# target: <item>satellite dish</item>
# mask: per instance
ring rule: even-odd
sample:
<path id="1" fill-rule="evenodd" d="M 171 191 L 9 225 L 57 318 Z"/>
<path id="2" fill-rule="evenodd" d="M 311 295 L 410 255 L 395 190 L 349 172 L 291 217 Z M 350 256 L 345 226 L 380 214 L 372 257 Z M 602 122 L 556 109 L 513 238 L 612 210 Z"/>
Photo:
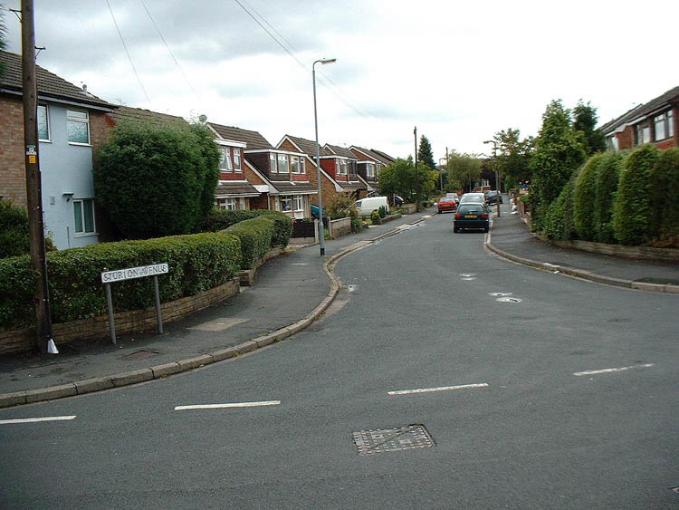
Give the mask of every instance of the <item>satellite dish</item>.
<path id="1" fill-rule="evenodd" d="M 207 120 L 207 115 L 203 114 L 201 114 L 198 118 L 201 123 L 205 123 Z"/>

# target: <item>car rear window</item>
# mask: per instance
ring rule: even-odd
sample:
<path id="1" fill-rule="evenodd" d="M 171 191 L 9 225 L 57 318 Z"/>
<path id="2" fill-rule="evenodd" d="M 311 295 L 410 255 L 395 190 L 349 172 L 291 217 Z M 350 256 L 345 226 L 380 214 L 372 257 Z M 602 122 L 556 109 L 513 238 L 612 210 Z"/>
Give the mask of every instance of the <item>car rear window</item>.
<path id="1" fill-rule="evenodd" d="M 476 204 L 472 203 L 470 204 L 466 204 L 462 205 L 458 208 L 458 212 L 462 213 L 469 212 L 484 212 L 484 207 L 480 204 Z"/>

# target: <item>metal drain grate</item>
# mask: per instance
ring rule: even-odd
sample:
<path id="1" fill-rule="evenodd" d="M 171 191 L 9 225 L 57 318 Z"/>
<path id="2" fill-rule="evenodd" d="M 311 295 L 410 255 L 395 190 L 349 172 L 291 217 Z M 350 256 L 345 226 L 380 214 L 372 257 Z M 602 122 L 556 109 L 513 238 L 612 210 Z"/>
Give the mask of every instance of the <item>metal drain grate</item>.
<path id="1" fill-rule="evenodd" d="M 353 440 L 358 450 L 359 455 L 371 455 L 376 453 L 380 453 L 418 448 L 430 448 L 434 446 L 433 440 L 423 424 L 414 424 L 397 428 L 360 431 L 353 433 Z"/>

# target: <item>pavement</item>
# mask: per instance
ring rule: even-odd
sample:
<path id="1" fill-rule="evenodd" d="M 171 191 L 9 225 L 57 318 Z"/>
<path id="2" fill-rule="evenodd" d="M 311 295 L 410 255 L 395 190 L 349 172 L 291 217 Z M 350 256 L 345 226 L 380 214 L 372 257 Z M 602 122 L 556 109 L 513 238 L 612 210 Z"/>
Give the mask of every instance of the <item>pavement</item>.
<path id="1" fill-rule="evenodd" d="M 541 240 L 531 233 L 518 214 L 510 214 L 508 203 L 503 205 L 501 217 L 494 219 L 492 229 L 486 244 L 490 250 L 507 259 L 539 269 L 607 284 L 640 290 L 662 292 L 679 293 L 679 265 L 675 262 L 662 262 L 625 259 L 573 249 L 561 248 Z"/>
<path id="2" fill-rule="evenodd" d="M 241 355 L 289 337 L 307 327 L 327 310 L 340 288 L 331 267 L 339 258 L 382 238 L 398 234 L 410 225 L 420 222 L 434 211 L 430 210 L 370 228 L 361 233 L 326 242 L 326 258 L 320 258 L 318 245 L 298 248 L 270 261 L 259 269 L 255 286 L 242 289 L 238 296 L 179 321 L 167 324 L 163 335 L 145 334 L 119 336 L 117 345 L 112 345 L 107 337 L 95 342 L 76 342 L 59 346 L 60 355 L 22 354 L 0 358 L 0 407 L 71 396 L 156 379 Z M 517 215 L 509 214 L 509 204 L 504 204 L 502 217 L 493 219 L 492 229 L 485 246 L 503 258 L 539 269 L 623 287 L 679 293 L 679 268 L 677 264 L 619 259 L 608 256 L 555 247 L 536 238 Z"/>
<path id="3" fill-rule="evenodd" d="M 71 396 L 160 378 L 240 355 L 281 340 L 303 329 L 320 316 L 331 303 L 339 287 L 327 266 L 346 254 L 367 245 L 373 240 L 399 233 L 402 226 L 417 223 L 432 211 L 402 217 L 382 225 L 372 226 L 361 233 L 326 242 L 326 258 L 319 257 L 319 245 L 296 248 L 268 262 L 258 270 L 255 285 L 241 288 L 240 294 L 221 304 L 210 307 L 182 320 L 166 324 L 164 334 L 136 334 L 119 336 L 114 346 L 107 337 L 95 342 L 77 342 L 59 345 L 60 355 L 48 355 L 31 353 L 0 357 L 0 407 Z"/>

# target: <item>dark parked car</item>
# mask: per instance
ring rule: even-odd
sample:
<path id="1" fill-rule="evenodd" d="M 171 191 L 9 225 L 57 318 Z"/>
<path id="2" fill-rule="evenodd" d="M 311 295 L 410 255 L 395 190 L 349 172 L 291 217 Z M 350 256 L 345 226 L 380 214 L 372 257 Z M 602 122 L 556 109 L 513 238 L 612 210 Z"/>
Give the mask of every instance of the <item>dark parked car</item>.
<path id="1" fill-rule="evenodd" d="M 485 192 L 485 199 L 487 204 L 495 204 L 499 202 L 501 205 L 503 202 L 502 196 L 499 191 L 495 191 L 493 190 Z"/>
<path id="2" fill-rule="evenodd" d="M 455 215 L 454 224 L 454 232 L 456 233 L 462 230 L 471 229 L 479 229 L 485 232 L 489 232 L 489 211 L 487 205 L 473 202 L 470 203 L 460 204 Z"/>

